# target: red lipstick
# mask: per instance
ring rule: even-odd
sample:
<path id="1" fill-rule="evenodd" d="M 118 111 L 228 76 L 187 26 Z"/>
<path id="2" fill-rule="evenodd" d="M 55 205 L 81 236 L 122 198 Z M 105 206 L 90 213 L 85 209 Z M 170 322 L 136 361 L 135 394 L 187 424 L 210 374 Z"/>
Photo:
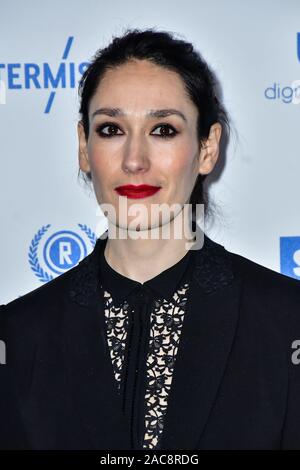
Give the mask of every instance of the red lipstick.
<path id="1" fill-rule="evenodd" d="M 159 191 L 160 187 L 142 184 L 143 185 L 128 185 L 120 186 L 115 188 L 119 195 L 125 196 L 129 198 L 143 198 L 148 197 L 154 194 Z"/>

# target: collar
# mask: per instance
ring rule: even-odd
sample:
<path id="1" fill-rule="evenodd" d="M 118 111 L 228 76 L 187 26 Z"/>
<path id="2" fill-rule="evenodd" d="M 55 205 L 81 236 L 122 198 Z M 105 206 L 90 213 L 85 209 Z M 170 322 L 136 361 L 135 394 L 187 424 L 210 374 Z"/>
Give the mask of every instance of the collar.
<path id="1" fill-rule="evenodd" d="M 143 284 L 125 277 L 115 271 L 106 263 L 110 270 L 110 274 L 120 280 L 126 280 L 124 286 L 118 295 L 118 300 L 122 299 L 134 289 L 143 285 L 149 287 L 160 295 L 169 298 L 173 294 L 174 288 L 174 279 L 179 282 L 189 262 L 191 256 L 194 262 L 190 264 L 192 269 L 192 277 L 203 294 L 210 294 L 219 289 L 233 282 L 234 276 L 232 262 L 230 254 L 223 246 L 212 240 L 197 226 L 197 240 L 203 240 L 203 244 L 198 242 L 199 249 L 190 250 L 177 264 L 159 274 L 159 275 Z M 75 267 L 69 271 L 70 281 L 68 292 L 70 299 L 82 306 L 86 307 L 92 304 L 97 298 L 97 293 L 103 279 L 101 279 L 101 261 L 106 243 L 108 230 L 98 238 L 92 252 L 87 256 Z M 174 277 L 172 283 L 168 282 L 171 272 Z"/>
<path id="2" fill-rule="evenodd" d="M 108 263 L 104 255 L 104 248 L 99 252 L 100 273 L 101 283 L 103 287 L 111 293 L 115 304 L 120 304 L 132 294 L 142 289 L 150 295 L 164 299 L 168 301 L 170 300 L 183 277 L 183 276 L 186 271 L 193 253 L 190 249 L 176 264 L 165 270 L 153 278 L 143 283 L 136 281 L 124 276 L 113 269 Z"/>

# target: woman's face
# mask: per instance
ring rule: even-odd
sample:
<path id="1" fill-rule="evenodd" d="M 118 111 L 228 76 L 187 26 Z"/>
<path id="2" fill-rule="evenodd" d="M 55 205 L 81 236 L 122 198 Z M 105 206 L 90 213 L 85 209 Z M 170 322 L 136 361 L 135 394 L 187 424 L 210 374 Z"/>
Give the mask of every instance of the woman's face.
<path id="1" fill-rule="evenodd" d="M 170 221 L 178 213 L 178 209 L 168 217 L 159 218 L 150 210 L 163 204 L 169 209 L 174 204 L 180 204 L 181 209 L 188 202 L 197 177 L 199 173 L 206 174 L 212 170 L 217 160 L 221 127 L 219 123 L 213 124 L 205 149 L 200 150 L 197 137 L 196 127 L 198 111 L 186 93 L 182 79 L 177 73 L 163 68 L 145 60 L 134 60 L 106 72 L 90 102 L 89 111 L 89 121 L 90 127 L 88 139 L 86 140 L 81 122 L 78 123 L 79 151 L 79 164 L 82 171 L 91 173 L 96 198 L 101 207 L 109 205 L 114 208 L 116 216 L 111 222 L 124 228 L 131 224 L 136 218 L 138 214 L 129 215 L 128 211 L 133 204 L 142 205 L 145 211 L 139 225 L 139 230 L 153 228 Z M 159 191 L 149 196 L 136 199 L 119 194 L 114 188 L 128 184 L 137 185 L 144 184 L 160 187 Z M 169 109 L 179 111 L 174 113 L 148 116 L 148 112 Z M 128 206 L 126 210 L 119 206 L 120 201 Z M 109 111 L 118 108 L 119 114 Z M 109 211 L 106 215 L 111 218 Z"/>

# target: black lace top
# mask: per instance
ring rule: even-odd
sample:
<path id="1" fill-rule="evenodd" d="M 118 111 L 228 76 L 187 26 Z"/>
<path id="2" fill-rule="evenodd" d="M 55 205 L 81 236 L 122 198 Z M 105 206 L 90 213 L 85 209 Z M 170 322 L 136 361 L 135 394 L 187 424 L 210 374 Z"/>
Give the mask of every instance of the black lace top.
<path id="1" fill-rule="evenodd" d="M 180 342 L 189 291 L 189 280 L 194 250 L 189 250 L 181 260 L 155 277 L 142 284 L 126 277 L 114 270 L 107 262 L 102 250 L 100 264 L 107 339 L 116 385 L 116 390 L 120 397 L 120 405 L 130 421 L 132 449 L 159 449 L 160 440 L 162 436 L 169 395 L 171 390 L 173 374 L 176 366 L 176 357 Z"/>

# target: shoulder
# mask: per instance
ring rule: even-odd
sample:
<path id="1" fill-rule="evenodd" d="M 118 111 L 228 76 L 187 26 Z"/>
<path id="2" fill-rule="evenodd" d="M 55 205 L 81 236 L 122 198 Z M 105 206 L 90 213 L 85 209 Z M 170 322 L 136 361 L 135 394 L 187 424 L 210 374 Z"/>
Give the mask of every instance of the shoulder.
<path id="1" fill-rule="evenodd" d="M 84 258 L 75 266 L 59 276 L 37 288 L 11 301 L 5 305 L 2 305 L 0 311 L 0 320 L 4 318 L 12 324 L 16 318 L 19 326 L 23 323 L 30 323 L 31 319 L 40 323 L 42 317 L 47 317 L 51 318 L 56 315 L 60 315 L 62 309 L 70 307 L 69 303 L 74 301 L 83 306 L 93 299 L 98 283 L 98 260 L 99 250 L 103 248 L 103 240 L 99 238 L 92 252 Z"/>
<path id="2" fill-rule="evenodd" d="M 229 250 L 223 245 L 213 240 L 205 235 L 205 242 L 203 246 L 204 249 L 199 250 L 198 260 L 197 263 L 202 271 L 206 271 L 213 274 L 214 277 L 218 277 L 220 273 L 228 280 L 234 279 L 244 286 L 244 288 L 251 289 L 258 294 L 265 296 L 269 293 L 276 295 L 285 293 L 298 297 L 300 292 L 300 280 L 285 275 L 269 268 L 239 254 Z"/>
<path id="3" fill-rule="evenodd" d="M 235 277 L 241 280 L 242 288 L 242 305 L 260 324 L 264 323 L 270 329 L 281 327 L 287 334 L 289 343 L 295 337 L 300 337 L 300 280 L 290 277 L 259 264 L 239 254 L 227 251 L 231 260 L 233 272 Z"/>
<path id="4" fill-rule="evenodd" d="M 285 291 L 290 294 L 295 293 L 295 295 L 300 294 L 300 280 L 285 275 L 260 264 L 239 254 L 226 250 L 230 258 L 235 276 L 239 277 L 247 284 L 255 286 L 259 289 L 270 290 L 274 293 L 280 291 L 281 293 Z"/>
<path id="5" fill-rule="evenodd" d="M 37 323 L 41 324 L 42 318 L 53 317 L 62 310 L 68 301 L 68 294 L 72 285 L 71 281 L 76 272 L 80 272 L 81 268 L 79 264 L 52 280 L 21 296 L 0 307 L 0 328 L 16 325 L 21 329 L 27 330 Z"/>

